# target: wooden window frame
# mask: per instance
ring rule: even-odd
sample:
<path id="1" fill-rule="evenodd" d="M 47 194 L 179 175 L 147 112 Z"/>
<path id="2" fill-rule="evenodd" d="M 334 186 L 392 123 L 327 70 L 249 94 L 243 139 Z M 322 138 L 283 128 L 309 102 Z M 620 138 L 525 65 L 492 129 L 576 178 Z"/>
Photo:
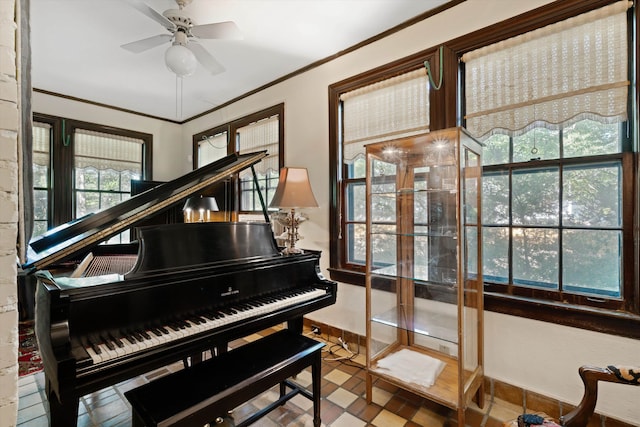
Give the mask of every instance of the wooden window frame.
<path id="1" fill-rule="evenodd" d="M 218 134 L 223 132 L 227 132 L 227 155 L 232 154 L 237 151 L 237 130 L 252 123 L 277 115 L 278 117 L 278 134 L 279 142 L 278 165 L 279 169 L 284 167 L 284 122 L 285 118 L 284 113 L 284 103 L 281 103 L 232 121 L 217 126 L 198 133 L 192 136 L 192 150 L 193 168 L 196 169 L 198 164 L 198 144 L 208 135 Z M 263 211 L 239 211 L 240 204 L 241 190 L 239 180 L 234 179 L 232 185 L 234 197 L 230 202 L 230 206 L 234 206 L 236 211 L 241 214 L 252 214 Z"/>
<path id="2" fill-rule="evenodd" d="M 147 180 L 152 179 L 153 135 L 136 131 L 108 126 L 56 116 L 38 113 L 33 113 L 33 122 L 48 123 L 51 127 L 49 204 L 48 209 L 49 214 L 48 223 L 49 228 L 64 224 L 74 219 L 74 203 L 73 186 L 64 184 L 73 182 L 74 160 L 74 135 L 76 128 L 139 139 L 143 141 L 143 173 L 141 178 Z"/>
<path id="3" fill-rule="evenodd" d="M 485 310 L 631 338 L 640 339 L 640 284 L 638 268 L 639 248 L 631 243 L 638 238 L 633 225 L 639 222 L 638 172 L 640 165 L 638 154 L 637 131 L 632 123 L 632 138 L 635 152 L 622 155 L 627 173 L 622 193 L 624 206 L 624 274 L 623 293 L 625 298 L 624 311 L 580 305 L 578 301 L 555 301 L 545 299 L 539 295 L 517 295 L 513 293 L 493 292 L 491 286 L 485 285 Z M 616 0 L 560 0 L 446 42 L 444 53 L 444 83 L 441 91 L 432 91 L 434 98 L 430 98 L 430 129 L 434 130 L 457 125 L 456 101 L 462 102 L 464 95 L 457 92 L 460 67 L 457 59 L 467 52 L 607 5 Z M 419 53 L 336 83 L 329 87 L 329 132 L 331 201 L 330 210 L 330 275 L 333 280 L 363 286 L 364 282 L 364 268 L 360 266 L 351 266 L 346 263 L 344 243 L 340 238 L 343 180 L 342 159 L 340 155 L 340 94 L 414 69 L 428 56 L 433 57 L 436 47 Z M 637 95 L 633 94 L 629 106 L 629 117 L 634 117 L 639 108 Z M 635 71 L 634 80 L 638 81 L 640 67 L 630 62 L 630 69 Z M 633 13 L 636 23 L 640 15 L 636 5 Z M 637 33 L 632 38 L 636 45 L 631 48 L 638 50 Z M 638 55 L 629 55 L 638 62 Z"/>

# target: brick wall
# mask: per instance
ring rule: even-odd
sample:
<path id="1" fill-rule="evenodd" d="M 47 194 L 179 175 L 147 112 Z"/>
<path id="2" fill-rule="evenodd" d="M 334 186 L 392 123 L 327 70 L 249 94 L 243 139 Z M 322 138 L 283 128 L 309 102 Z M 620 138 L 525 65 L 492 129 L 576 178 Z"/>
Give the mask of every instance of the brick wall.
<path id="1" fill-rule="evenodd" d="M 18 376 L 17 356 L 18 344 L 18 322 L 16 276 L 16 244 L 18 209 L 18 167 L 17 152 L 19 123 L 18 86 L 16 61 L 17 45 L 16 16 L 17 0 L 0 0 L 0 418 L 3 426 L 11 427 L 16 425 L 16 418 L 18 402 L 17 380 Z"/>

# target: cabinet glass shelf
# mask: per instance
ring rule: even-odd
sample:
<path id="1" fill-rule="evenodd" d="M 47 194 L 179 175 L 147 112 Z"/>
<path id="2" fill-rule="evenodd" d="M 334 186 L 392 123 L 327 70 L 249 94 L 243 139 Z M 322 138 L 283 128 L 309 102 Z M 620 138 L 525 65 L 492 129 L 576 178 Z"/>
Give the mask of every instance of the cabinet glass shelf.
<path id="1" fill-rule="evenodd" d="M 374 322 L 389 326 L 396 328 L 408 330 L 417 334 L 425 336 L 455 344 L 458 344 L 457 333 L 457 320 L 455 316 L 443 313 L 436 313 L 423 309 L 414 309 L 413 315 L 414 323 L 408 327 L 397 320 L 401 318 L 407 317 L 403 312 L 402 308 L 393 308 L 385 312 L 373 315 L 371 319 Z"/>
<path id="2" fill-rule="evenodd" d="M 436 267 L 432 269 L 425 266 L 413 265 L 411 270 L 407 271 L 413 271 L 412 275 L 406 272 L 398 272 L 398 269 L 396 265 L 392 265 L 374 269 L 369 273 L 373 276 L 384 278 L 400 278 L 413 280 L 419 282 L 414 285 L 420 285 L 420 282 L 431 283 L 453 287 L 457 285 L 456 270 L 453 268 Z M 439 280 L 435 280 L 433 276 L 438 277 Z M 430 270 L 432 273 L 430 278 L 429 274 Z"/>

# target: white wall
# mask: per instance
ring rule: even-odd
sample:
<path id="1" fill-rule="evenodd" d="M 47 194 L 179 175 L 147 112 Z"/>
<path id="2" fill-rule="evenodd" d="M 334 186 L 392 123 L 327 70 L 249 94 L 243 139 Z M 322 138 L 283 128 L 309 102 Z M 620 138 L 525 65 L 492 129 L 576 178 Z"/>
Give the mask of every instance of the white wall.
<path id="1" fill-rule="evenodd" d="M 87 120 L 154 133 L 154 163 L 155 179 L 170 179 L 190 170 L 191 135 L 282 102 L 285 106 L 285 165 L 308 167 L 319 208 L 306 210 L 310 220 L 303 224 L 301 247 L 324 251 L 321 262 L 326 275 L 329 259 L 329 232 L 328 85 L 431 47 L 545 4 L 550 0 L 467 0 L 466 2 L 393 35 L 244 99 L 222 109 L 184 124 L 179 130 L 176 125 L 165 125 L 146 119 L 71 105 L 64 106 L 70 114 L 62 113 L 55 102 L 35 94 L 34 111 L 79 118 L 78 114 L 85 114 Z M 575 404 L 581 399 L 582 386 L 577 373 L 578 366 L 587 363 L 600 366 L 611 364 L 640 365 L 640 341 L 628 339 L 488 312 L 485 319 L 485 363 L 487 376 Z M 340 283 L 337 303 L 308 317 L 360 334 L 365 332 L 364 305 L 364 288 Z M 640 421 L 640 388 L 604 384 L 601 389 L 597 410 L 609 416 L 634 424 Z M 177 164 L 171 162 L 173 158 L 185 159 Z"/>

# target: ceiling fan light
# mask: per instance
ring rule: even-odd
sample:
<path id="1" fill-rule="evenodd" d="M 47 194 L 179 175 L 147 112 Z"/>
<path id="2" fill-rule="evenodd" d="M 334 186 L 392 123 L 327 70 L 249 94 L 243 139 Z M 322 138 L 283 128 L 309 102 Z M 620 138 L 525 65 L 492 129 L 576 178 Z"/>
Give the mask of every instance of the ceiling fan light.
<path id="1" fill-rule="evenodd" d="M 180 77 L 184 77 L 192 75 L 195 71 L 197 66 L 197 59 L 191 50 L 180 44 L 174 44 L 169 47 L 165 53 L 165 63 L 170 70 Z"/>

